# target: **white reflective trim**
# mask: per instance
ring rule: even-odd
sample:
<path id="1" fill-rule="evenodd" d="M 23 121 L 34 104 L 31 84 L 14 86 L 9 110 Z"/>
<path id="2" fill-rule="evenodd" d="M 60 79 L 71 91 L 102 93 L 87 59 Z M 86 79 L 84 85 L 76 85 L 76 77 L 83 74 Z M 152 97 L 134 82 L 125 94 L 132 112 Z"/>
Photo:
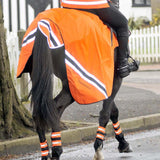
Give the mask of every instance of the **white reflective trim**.
<path id="1" fill-rule="evenodd" d="M 60 42 L 54 33 L 51 29 L 49 22 L 45 20 L 42 20 L 38 22 L 38 27 L 43 35 L 47 38 L 47 40 L 49 48 L 54 49 L 59 48 L 65 45 L 60 43 Z M 40 26 L 41 25 L 48 29 L 49 33 L 51 33 L 52 36 L 57 44 L 57 46 L 55 46 L 51 40 L 50 38 L 50 41 L 51 45 L 50 47 L 48 40 L 49 42 L 48 37 L 41 29 Z M 45 24 L 42 22 L 45 21 L 49 26 L 49 27 Z"/>
<path id="2" fill-rule="evenodd" d="M 47 147 L 47 143 L 45 144 L 41 144 L 41 148 L 43 148 Z"/>
<path id="3" fill-rule="evenodd" d="M 113 124 L 114 128 L 118 128 L 120 124 L 118 121 L 116 124 Z"/>
<path id="4" fill-rule="evenodd" d="M 48 151 L 44 152 L 41 152 L 41 154 L 42 156 L 48 154 L 50 152 Z"/>
<path id="5" fill-rule="evenodd" d="M 27 42 L 22 44 L 22 48 L 23 47 L 32 42 L 35 40 L 35 35 L 34 37 L 28 40 L 27 41 Z"/>
<path id="6" fill-rule="evenodd" d="M 66 0 L 62 0 L 62 2 L 66 4 L 77 5 L 94 5 L 107 4 L 108 3 L 107 0 L 95 1 L 89 2 L 83 1 L 85 2 L 81 1 L 82 2 L 78 1 L 72 1 Z"/>
<path id="7" fill-rule="evenodd" d="M 30 35 L 35 34 L 35 33 L 37 30 L 37 28 L 33 30 L 25 37 L 23 41 L 25 41 Z"/>
<path id="8" fill-rule="evenodd" d="M 57 142 L 52 142 L 52 145 L 61 144 L 61 141 Z"/>
<path id="9" fill-rule="evenodd" d="M 103 139 L 105 137 L 103 135 L 97 134 L 97 136 L 95 137 Z"/>
<path id="10" fill-rule="evenodd" d="M 52 30 L 50 26 L 50 23 L 46 20 L 43 19 L 39 22 L 44 22 L 48 24 L 49 25 L 49 29 L 47 25 L 47 27 L 52 36 L 58 45 L 62 45 L 61 44 L 57 37 Z"/>
<path id="11" fill-rule="evenodd" d="M 52 136 L 52 138 L 55 137 L 61 137 L 61 134 L 52 134 L 51 138 Z"/>
<path id="12" fill-rule="evenodd" d="M 99 128 L 97 129 L 103 132 L 105 132 L 105 129 Z"/>
<path id="13" fill-rule="evenodd" d="M 115 131 L 116 134 L 120 134 L 122 132 L 121 128 L 117 131 Z"/>
<path id="14" fill-rule="evenodd" d="M 79 73 L 79 75 L 81 78 L 89 83 L 99 90 L 105 97 L 107 99 L 108 97 L 106 93 L 95 83 L 89 79 L 84 76 L 79 70 L 66 59 L 65 58 L 65 63 L 69 65 L 78 75 Z M 73 60 L 78 66 L 79 68 L 80 66 L 81 71 L 82 69 L 84 73 L 85 71 L 85 75 L 86 74 L 90 77 L 91 77 L 100 84 L 101 84 L 101 87 L 102 85 L 104 89 L 105 87 L 105 85 L 101 82 L 93 75 L 89 73 L 89 72 L 85 70 L 79 62 L 66 50 L 65 49 L 65 54 Z"/>

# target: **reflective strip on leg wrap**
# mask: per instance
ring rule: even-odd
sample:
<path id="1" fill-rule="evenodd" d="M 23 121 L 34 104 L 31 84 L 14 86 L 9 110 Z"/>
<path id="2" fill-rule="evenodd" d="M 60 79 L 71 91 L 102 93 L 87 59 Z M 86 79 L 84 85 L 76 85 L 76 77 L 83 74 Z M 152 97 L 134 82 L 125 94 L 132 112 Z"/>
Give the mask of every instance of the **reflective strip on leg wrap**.
<path id="1" fill-rule="evenodd" d="M 97 130 L 97 133 L 96 138 L 103 140 L 104 140 L 105 134 L 106 136 L 105 132 L 105 128 L 100 126 L 99 126 Z"/>
<path id="2" fill-rule="evenodd" d="M 117 123 L 113 123 L 114 130 L 116 135 L 118 135 L 122 133 L 122 129 L 121 131 L 119 120 Z"/>
<path id="3" fill-rule="evenodd" d="M 44 142 L 40 143 L 41 151 L 41 156 L 44 157 L 48 156 L 49 152 L 48 143 L 47 145 L 47 140 Z"/>
<path id="4" fill-rule="evenodd" d="M 49 150 L 44 150 L 46 151 L 41 151 L 41 156 L 43 157 L 47 157 L 49 153 Z"/>
<path id="5" fill-rule="evenodd" d="M 52 132 L 51 139 L 52 143 L 52 147 L 58 146 L 62 146 L 61 137 L 61 132 Z"/>
<path id="6" fill-rule="evenodd" d="M 56 138 L 61 138 L 61 132 L 52 132 L 51 138 L 55 139 Z"/>
<path id="7" fill-rule="evenodd" d="M 119 120 L 117 123 L 113 123 L 113 126 L 115 129 L 119 127 L 120 125 Z"/>

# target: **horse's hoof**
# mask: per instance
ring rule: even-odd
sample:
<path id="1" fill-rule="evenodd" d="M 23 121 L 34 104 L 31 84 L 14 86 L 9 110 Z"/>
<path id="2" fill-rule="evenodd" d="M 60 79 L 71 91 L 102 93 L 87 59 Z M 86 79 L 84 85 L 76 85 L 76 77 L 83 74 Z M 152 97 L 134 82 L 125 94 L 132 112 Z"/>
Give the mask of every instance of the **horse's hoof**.
<path id="1" fill-rule="evenodd" d="M 133 152 L 129 145 L 130 144 L 126 142 L 122 144 L 119 144 L 119 145 L 118 149 L 120 153 L 126 153 Z"/>
<path id="2" fill-rule="evenodd" d="M 102 153 L 102 144 L 97 150 L 95 153 L 93 160 L 104 160 L 104 157 Z"/>
<path id="3" fill-rule="evenodd" d="M 48 155 L 49 156 L 41 157 L 41 160 L 46 160 L 50 159 L 50 156 Z"/>
<path id="4" fill-rule="evenodd" d="M 58 160 L 60 159 L 56 157 L 52 157 L 51 160 Z"/>

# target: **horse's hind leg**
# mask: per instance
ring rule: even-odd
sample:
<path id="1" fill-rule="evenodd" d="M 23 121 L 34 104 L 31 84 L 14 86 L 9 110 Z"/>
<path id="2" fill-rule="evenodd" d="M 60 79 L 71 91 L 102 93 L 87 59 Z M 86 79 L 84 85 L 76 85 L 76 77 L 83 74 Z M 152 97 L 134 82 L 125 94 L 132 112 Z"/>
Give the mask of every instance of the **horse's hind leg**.
<path id="1" fill-rule="evenodd" d="M 99 127 L 98 127 L 96 139 L 94 145 L 95 151 L 96 151 L 103 146 L 103 142 L 105 134 L 105 129 L 107 124 L 108 124 L 112 110 L 113 102 L 114 104 L 114 99 L 121 85 L 122 81 L 123 80 L 119 77 L 118 77 L 115 75 L 114 77 L 113 88 L 111 96 L 107 99 L 103 101 L 103 107 L 101 111 L 100 112 L 99 123 Z"/>
<path id="2" fill-rule="evenodd" d="M 103 101 L 103 107 L 101 111 L 100 110 L 99 126 L 97 130 L 97 132 L 96 139 L 94 143 L 94 147 L 96 152 L 95 153 L 94 160 L 104 160 L 104 159 L 101 153 L 101 149 L 103 148 L 103 143 L 105 136 L 105 129 L 108 122 L 109 122 L 110 116 L 112 105 L 113 100 L 112 97 L 107 98 L 109 99 Z"/>
<path id="3" fill-rule="evenodd" d="M 36 130 L 38 134 L 40 142 L 41 152 L 41 160 L 47 160 L 49 156 L 49 148 L 45 135 L 45 130 L 40 128 L 41 127 L 36 127 Z"/>
<path id="4" fill-rule="evenodd" d="M 70 104 L 74 102 L 74 99 L 73 99 L 69 90 L 68 82 L 69 81 L 65 80 L 61 83 L 63 83 L 63 88 L 59 95 L 57 95 L 57 97 L 53 100 L 55 104 L 59 114 L 59 118 L 61 118 L 61 116 L 66 107 L 70 105 Z M 52 145 L 52 158 L 50 159 L 55 160 L 59 160 L 60 156 L 62 153 L 63 152 L 62 149 L 61 136 L 60 127 L 58 128 L 52 128 L 52 133 L 51 137 Z"/>
<path id="5" fill-rule="evenodd" d="M 117 107 L 114 101 L 112 104 L 112 107 L 111 114 L 110 118 L 113 124 L 113 126 L 115 133 L 115 137 L 119 143 L 118 149 L 120 153 L 125 152 L 132 152 L 132 151 L 129 146 L 129 143 L 125 140 L 124 135 L 120 126 L 120 124 L 118 120 L 119 112 Z"/>

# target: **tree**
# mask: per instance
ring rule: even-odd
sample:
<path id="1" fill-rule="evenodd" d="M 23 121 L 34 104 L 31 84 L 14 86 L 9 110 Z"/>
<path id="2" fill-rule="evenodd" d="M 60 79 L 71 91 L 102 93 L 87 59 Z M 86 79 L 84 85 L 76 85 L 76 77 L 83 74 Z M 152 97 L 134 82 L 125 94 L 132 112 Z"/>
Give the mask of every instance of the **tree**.
<path id="1" fill-rule="evenodd" d="M 18 137 L 22 137 L 27 135 L 31 133 L 33 133 L 33 128 L 32 117 L 29 111 L 23 106 L 18 97 L 16 93 L 16 91 L 11 78 L 9 61 L 7 48 L 6 41 L 4 25 L 3 20 L 3 15 L 1 6 L 1 2 L 0 4 L 0 139 L 4 139 Z"/>

